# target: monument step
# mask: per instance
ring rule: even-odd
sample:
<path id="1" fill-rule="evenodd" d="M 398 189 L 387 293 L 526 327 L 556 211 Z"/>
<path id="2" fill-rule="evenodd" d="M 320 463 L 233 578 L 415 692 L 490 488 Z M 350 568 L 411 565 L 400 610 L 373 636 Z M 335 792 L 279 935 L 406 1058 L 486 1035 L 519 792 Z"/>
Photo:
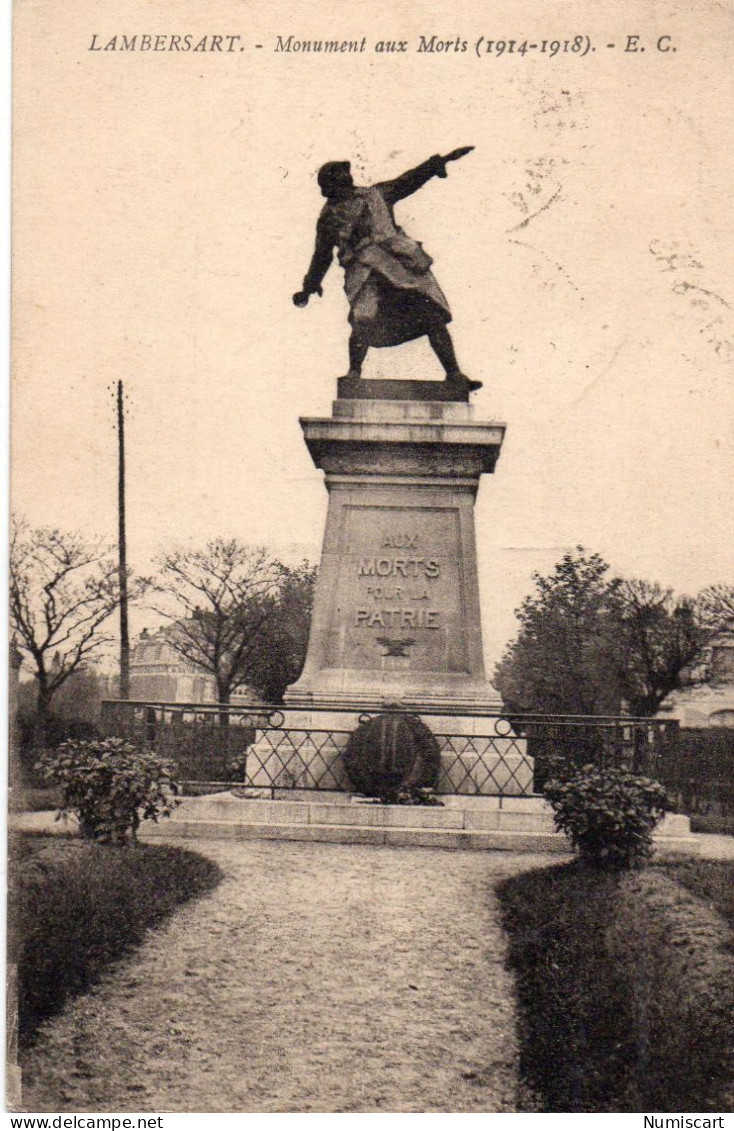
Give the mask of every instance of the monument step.
<path id="1" fill-rule="evenodd" d="M 186 799 L 169 820 L 145 828 L 146 835 L 201 839 L 212 838 L 273 839 L 390 845 L 414 845 L 454 848 L 569 852 L 567 838 L 555 832 L 549 808 L 542 798 L 507 799 L 450 797 L 451 804 L 433 807 L 350 803 L 340 799 L 334 802 L 282 801 L 240 798 L 227 793 Z M 686 816 L 667 814 L 655 838 L 660 850 L 696 852 L 698 843 L 690 835 L 690 823 Z M 499 807 L 499 801 L 513 801 L 513 807 Z M 484 804 L 460 805 L 466 801 Z M 523 809 L 515 808 L 522 801 Z"/>
<path id="2" fill-rule="evenodd" d="M 369 827 L 393 827 L 436 828 L 451 830 L 493 830 L 554 832 L 551 809 L 542 798 L 491 798 L 447 796 L 444 804 L 436 806 L 387 805 L 354 801 L 337 793 L 332 801 L 318 800 L 279 800 L 239 798 L 229 793 L 186 799 L 174 814 L 173 820 L 216 821 L 231 821 L 257 824 L 342 825 Z"/>
<path id="3" fill-rule="evenodd" d="M 439 797 L 443 807 L 490 811 L 501 809 L 509 811 L 524 812 L 551 811 L 543 796 L 530 794 L 504 796 L 473 794 L 455 794 L 441 793 Z M 311 804 L 323 803 L 334 804 L 365 804 L 362 800 L 346 791 L 297 789 L 267 788 L 246 791 L 258 800 L 294 801 L 307 802 Z M 215 794 L 200 795 L 210 797 L 235 797 L 234 793 L 221 791 Z"/>
<path id="4" fill-rule="evenodd" d="M 176 820 L 154 825 L 145 825 L 144 839 L 160 837 L 200 840 L 204 839 L 281 840 L 315 843 L 363 844 L 396 847 L 429 847 L 449 849 L 509 851 L 519 853 L 546 852 L 556 854 L 569 854 L 570 847 L 566 837 L 556 833 L 528 832 L 504 830 L 479 830 L 428 828 L 404 826 L 395 827 L 325 824 L 276 824 L 205 820 Z M 669 853 L 681 852 L 695 854 L 700 849 L 695 837 L 655 836 L 656 852 Z"/>
<path id="5" fill-rule="evenodd" d="M 519 852 L 542 852 L 565 853 L 569 851 L 566 839 L 556 834 L 514 832 L 454 830 L 437 828 L 368 826 L 329 824 L 314 825 L 289 824 L 243 823 L 232 821 L 178 820 L 145 827 L 145 839 L 160 836 L 193 839 L 221 838 L 283 840 L 316 843 L 365 844 L 380 846 L 402 846 L 481 850 L 492 849 Z"/>

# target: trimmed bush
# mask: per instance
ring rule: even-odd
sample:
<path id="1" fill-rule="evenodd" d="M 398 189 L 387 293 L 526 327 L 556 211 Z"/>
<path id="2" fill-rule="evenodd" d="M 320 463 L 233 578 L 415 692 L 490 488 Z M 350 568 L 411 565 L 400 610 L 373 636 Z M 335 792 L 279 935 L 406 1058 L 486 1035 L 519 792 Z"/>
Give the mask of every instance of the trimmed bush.
<path id="1" fill-rule="evenodd" d="M 40 788 L 21 786 L 10 788 L 8 798 L 8 807 L 10 812 L 36 812 L 58 810 L 63 806 L 63 791 L 58 787 L 48 787 Z"/>
<path id="2" fill-rule="evenodd" d="M 532 871 L 507 880 L 497 888 L 509 937 L 509 962 L 517 980 L 521 1072 L 542 1112 L 701 1112 L 730 1110 L 734 1029 L 734 957 L 731 952 L 731 931 L 716 911 L 675 882 L 679 861 L 663 861 L 641 872 L 614 874 L 582 867 L 578 862 Z M 734 887 L 734 863 L 696 860 L 696 874 L 716 888 Z"/>
<path id="3" fill-rule="evenodd" d="M 726 817 L 708 816 L 702 816 L 695 813 L 691 813 L 690 818 L 690 823 L 691 831 L 695 833 L 702 833 L 718 835 L 725 835 L 734 836 L 734 814 Z"/>
<path id="4" fill-rule="evenodd" d="M 39 763 L 46 783 L 62 786 L 63 794 L 62 811 L 78 816 L 82 837 L 121 845 L 130 835 L 134 841 L 142 818 L 157 821 L 160 816 L 169 816 L 178 802 L 176 798 L 179 788 L 173 777 L 173 764 L 152 751 L 143 749 L 120 738 L 108 738 L 95 741 L 68 741 L 54 750 L 44 752 Z"/>
<path id="5" fill-rule="evenodd" d="M 597 867 L 619 870 L 640 866 L 652 852 L 652 830 L 665 814 L 666 792 L 660 784 L 620 769 L 586 766 L 565 779 L 553 779 L 545 783 L 544 794 L 553 808 L 556 830 L 567 834 L 583 859 Z"/>
<path id="6" fill-rule="evenodd" d="M 146 930 L 171 914 L 179 904 L 214 887 L 223 876 L 216 864 L 192 852 L 173 847 L 154 845 L 115 847 L 59 837 L 22 837 L 11 847 L 8 961 L 18 963 L 20 1040 L 26 1044 L 44 1019 L 59 1010 L 68 996 L 83 991 L 96 980 L 105 967 L 143 940 Z"/>

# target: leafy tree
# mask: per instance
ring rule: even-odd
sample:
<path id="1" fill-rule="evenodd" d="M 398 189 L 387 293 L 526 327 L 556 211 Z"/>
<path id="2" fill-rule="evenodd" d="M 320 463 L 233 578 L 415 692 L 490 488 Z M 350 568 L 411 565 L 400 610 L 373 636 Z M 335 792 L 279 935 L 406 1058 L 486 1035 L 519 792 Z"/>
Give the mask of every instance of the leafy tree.
<path id="1" fill-rule="evenodd" d="M 570 714 L 618 713 L 624 702 L 632 715 L 651 716 L 670 692 L 690 683 L 711 639 L 726 626 L 727 609 L 734 611 L 732 591 L 723 586 L 708 588 L 696 599 L 675 596 L 671 590 L 650 582 L 609 577 L 609 565 L 597 554 L 587 555 L 581 546 L 566 554 L 547 578 L 534 573 L 535 591 L 524 601 L 517 613 L 521 628 L 496 669 L 495 682 L 510 710 Z"/>
<path id="2" fill-rule="evenodd" d="M 114 638 L 102 628 L 119 606 L 120 596 L 118 564 L 108 555 L 102 542 L 87 542 L 80 535 L 49 527 L 32 528 L 22 519 L 12 518 L 9 569 L 10 585 L 10 618 L 21 651 L 30 658 L 37 683 L 37 708 L 34 742 L 39 747 L 45 746 L 47 726 L 54 697 L 67 680 L 96 652 Z M 128 585 L 130 599 L 137 599 L 146 584 L 139 579 Z"/>
<path id="3" fill-rule="evenodd" d="M 249 547 L 234 539 L 217 539 L 207 543 L 203 549 L 173 551 L 160 559 L 156 589 L 170 599 L 169 607 L 158 609 L 174 620 L 168 641 L 180 655 L 200 669 L 215 676 L 219 703 L 228 704 L 233 691 L 250 681 L 255 659 L 267 645 L 275 598 L 282 580 L 282 567 L 261 547 Z"/>
<path id="4" fill-rule="evenodd" d="M 516 613 L 521 626 L 518 636 L 509 646 L 495 673 L 495 683 L 510 710 L 543 713 L 602 714 L 618 712 L 622 693 L 619 670 L 619 582 L 607 577 L 609 566 L 597 553 L 587 556 L 582 546 L 566 554 L 548 577 L 534 572 L 535 592 L 526 598 Z"/>

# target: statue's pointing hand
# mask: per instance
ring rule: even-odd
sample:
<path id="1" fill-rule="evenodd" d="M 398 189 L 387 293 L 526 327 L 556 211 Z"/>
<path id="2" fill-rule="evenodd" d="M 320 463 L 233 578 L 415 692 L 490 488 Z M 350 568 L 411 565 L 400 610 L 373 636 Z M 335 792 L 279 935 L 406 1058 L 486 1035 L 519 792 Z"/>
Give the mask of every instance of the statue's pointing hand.
<path id="1" fill-rule="evenodd" d="M 475 146 L 466 146 L 455 149 L 448 154 L 439 158 L 441 166 L 436 175 L 442 178 L 447 178 L 446 162 L 458 160 L 465 156 L 474 150 Z"/>

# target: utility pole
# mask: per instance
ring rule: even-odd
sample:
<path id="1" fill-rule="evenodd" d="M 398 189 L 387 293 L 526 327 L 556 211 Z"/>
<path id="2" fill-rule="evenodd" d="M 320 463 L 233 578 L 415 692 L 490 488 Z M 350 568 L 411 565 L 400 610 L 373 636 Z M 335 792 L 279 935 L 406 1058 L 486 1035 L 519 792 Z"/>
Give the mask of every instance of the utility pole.
<path id="1" fill-rule="evenodd" d="M 125 507 L 125 455 L 124 432 L 124 392 L 123 383 L 120 379 L 117 384 L 118 465 L 118 550 L 120 601 L 120 678 L 119 695 L 121 699 L 128 700 L 130 695 L 130 651 L 128 615 L 127 564 Z"/>

